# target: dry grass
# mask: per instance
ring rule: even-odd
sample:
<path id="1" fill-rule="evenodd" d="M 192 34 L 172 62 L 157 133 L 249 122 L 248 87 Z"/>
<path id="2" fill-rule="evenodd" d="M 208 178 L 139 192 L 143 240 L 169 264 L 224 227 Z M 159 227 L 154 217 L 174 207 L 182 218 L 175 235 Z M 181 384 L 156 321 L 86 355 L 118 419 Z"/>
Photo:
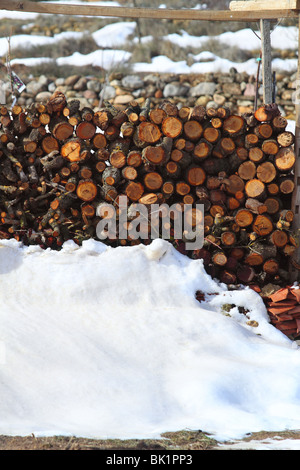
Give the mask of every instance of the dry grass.
<path id="1" fill-rule="evenodd" d="M 0 436 L 0 450 L 28 450 L 32 451 L 37 450 L 61 450 L 59 451 L 93 450 L 120 451 L 127 450 L 139 451 L 143 450 L 148 451 L 178 451 L 182 450 L 195 451 L 209 451 L 222 450 L 222 446 L 218 447 L 218 442 L 206 434 L 201 431 L 193 431 L 184 430 L 176 432 L 167 432 L 162 435 L 162 439 L 129 439 L 125 440 L 117 439 L 92 439 L 62 436 L 42 437 L 36 437 L 33 435 L 23 437 L 19 436 Z M 268 439 L 278 438 L 291 440 L 294 439 L 300 440 L 300 431 L 294 431 L 268 432 L 262 431 L 251 434 L 238 442 L 264 441 Z M 228 445 L 233 444 L 232 440 L 221 444 Z M 249 449 L 254 449 L 249 444 Z"/>
<path id="2" fill-rule="evenodd" d="M 47 437 L 36 437 L 33 435 L 23 437 L 17 436 L 0 436 L 0 451 L 3 450 L 209 450 L 216 446 L 216 441 L 215 441 L 200 431 L 181 431 L 177 432 L 172 432 L 163 434 L 162 439 L 130 439 L 126 440 L 116 439 L 99 440 L 82 438 L 59 436 Z"/>

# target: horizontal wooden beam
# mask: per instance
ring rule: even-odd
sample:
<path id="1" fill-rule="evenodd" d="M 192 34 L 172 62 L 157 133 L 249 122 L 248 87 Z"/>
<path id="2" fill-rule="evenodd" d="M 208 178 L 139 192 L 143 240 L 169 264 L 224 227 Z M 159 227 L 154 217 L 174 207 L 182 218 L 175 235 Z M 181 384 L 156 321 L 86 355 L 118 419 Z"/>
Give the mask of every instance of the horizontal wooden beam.
<path id="1" fill-rule="evenodd" d="M 29 0 L 20 1 L 18 0 L 0 0 L 0 9 L 12 11 L 33 12 L 43 14 L 77 15 L 128 18 L 168 19 L 173 20 L 195 20 L 218 21 L 229 21 L 254 22 L 263 19 L 294 18 L 298 18 L 298 12 L 290 9 L 285 9 L 257 11 L 247 11 L 213 10 L 188 10 L 184 9 L 178 10 L 143 8 L 97 6 L 88 4 L 86 5 L 59 4 L 47 2 L 33 2 Z"/>
<path id="2" fill-rule="evenodd" d="M 290 9 L 300 9 L 300 0 L 274 0 L 276 1 L 268 0 L 252 0 L 248 1 L 232 1 L 229 6 L 230 11 L 245 11 L 249 12 L 250 11 L 269 10 Z"/>

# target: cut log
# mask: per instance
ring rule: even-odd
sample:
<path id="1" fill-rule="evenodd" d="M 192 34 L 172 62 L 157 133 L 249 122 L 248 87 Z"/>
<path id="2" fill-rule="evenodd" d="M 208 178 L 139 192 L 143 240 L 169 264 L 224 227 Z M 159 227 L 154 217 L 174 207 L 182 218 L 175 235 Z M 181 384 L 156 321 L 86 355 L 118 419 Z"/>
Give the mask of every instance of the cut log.
<path id="1" fill-rule="evenodd" d="M 137 168 L 141 166 L 142 164 L 142 155 L 140 151 L 137 151 L 133 150 L 129 152 L 126 159 L 127 163 L 127 165 L 132 167 Z"/>
<path id="2" fill-rule="evenodd" d="M 102 175 L 102 179 L 103 183 L 108 185 L 109 186 L 114 186 L 118 184 L 121 178 L 121 174 L 119 169 L 115 167 L 111 166 L 112 167 L 106 167 Z"/>
<path id="3" fill-rule="evenodd" d="M 167 113 L 162 109 L 156 108 L 149 111 L 149 118 L 151 122 L 157 125 L 160 125 L 167 116 Z"/>
<path id="4" fill-rule="evenodd" d="M 245 125 L 245 121 L 244 120 L 241 116 L 236 115 L 232 115 L 230 116 L 224 120 L 223 125 L 223 131 L 226 135 L 226 133 L 230 136 L 236 136 L 242 133 L 244 129 Z"/>
<path id="5" fill-rule="evenodd" d="M 257 146 L 259 142 L 259 138 L 256 134 L 252 133 L 250 133 L 245 136 L 245 147 L 246 149 L 250 149 Z"/>
<path id="6" fill-rule="evenodd" d="M 204 170 L 199 166 L 193 165 L 186 170 L 186 180 L 190 186 L 201 186 L 204 182 L 206 178 L 206 174 Z"/>
<path id="7" fill-rule="evenodd" d="M 279 194 L 280 190 L 280 189 L 277 183 L 272 183 L 268 185 L 267 186 L 268 193 L 272 196 L 275 196 Z"/>
<path id="8" fill-rule="evenodd" d="M 166 137 L 175 138 L 179 137 L 182 132 L 183 127 L 183 123 L 180 119 L 176 117 L 168 116 L 163 121 L 161 125 L 161 129 L 163 133 Z"/>
<path id="9" fill-rule="evenodd" d="M 245 191 L 248 197 L 251 198 L 262 198 L 265 193 L 265 185 L 263 182 L 256 178 L 255 178 L 246 182 L 245 187 Z"/>
<path id="10" fill-rule="evenodd" d="M 273 118 L 272 123 L 273 130 L 277 133 L 283 132 L 286 128 L 288 124 L 288 123 L 287 119 L 283 116 L 280 115 Z"/>
<path id="11" fill-rule="evenodd" d="M 243 227 L 248 227 L 253 223 L 254 217 L 251 211 L 243 208 L 241 209 L 239 209 L 235 215 L 234 219 L 237 225 L 240 227 L 245 228 Z"/>
<path id="12" fill-rule="evenodd" d="M 97 187 L 95 183 L 91 180 L 81 180 L 83 181 L 79 181 L 79 182 L 76 189 L 76 193 L 78 197 L 82 200 L 86 202 L 89 202 L 95 199 L 97 195 Z"/>
<path id="13" fill-rule="evenodd" d="M 275 104 L 268 104 L 263 106 L 262 106 L 257 109 L 254 114 L 255 118 L 260 122 L 266 122 L 271 121 L 276 117 L 280 115 L 279 107 Z"/>
<path id="14" fill-rule="evenodd" d="M 167 115 L 176 117 L 178 114 L 178 110 L 177 105 L 167 100 L 163 100 L 158 106 L 158 108 L 164 110 Z"/>
<path id="15" fill-rule="evenodd" d="M 130 200 L 136 202 L 141 198 L 144 193 L 144 187 L 141 183 L 133 181 L 132 181 L 128 183 L 125 190 L 125 193 Z"/>
<path id="16" fill-rule="evenodd" d="M 96 127 L 92 122 L 86 121 L 81 121 L 83 122 L 79 123 L 76 129 L 76 136 L 83 140 L 92 140 L 96 133 Z"/>
<path id="17" fill-rule="evenodd" d="M 266 215 L 258 215 L 254 221 L 252 227 L 254 232 L 258 234 L 259 236 L 264 237 L 268 235 L 270 235 L 273 230 L 274 227 L 271 218 Z"/>
<path id="18" fill-rule="evenodd" d="M 225 266 L 227 262 L 227 257 L 224 252 L 220 251 L 217 251 L 213 253 L 211 259 L 213 264 L 217 266 Z"/>
<path id="19" fill-rule="evenodd" d="M 229 194 L 236 195 L 237 192 L 243 192 L 245 187 L 245 184 L 242 178 L 238 175 L 233 174 L 224 180 L 224 183 L 226 190 Z"/>
<path id="20" fill-rule="evenodd" d="M 53 129 L 52 134 L 58 141 L 64 141 L 70 138 L 73 134 L 74 129 L 72 125 L 71 125 L 67 122 L 60 122 L 55 125 Z"/>
<path id="21" fill-rule="evenodd" d="M 146 188 L 148 190 L 152 192 L 155 191 L 157 191 L 162 187 L 163 183 L 163 179 L 161 175 L 157 172 L 150 172 L 146 174 L 144 178 L 144 185 Z"/>
<path id="22" fill-rule="evenodd" d="M 248 180 L 253 179 L 256 175 L 256 165 L 251 161 L 245 161 L 245 162 L 241 164 L 238 170 L 238 175 L 244 180 Z"/>
<path id="23" fill-rule="evenodd" d="M 284 177 L 280 178 L 279 187 L 281 193 L 285 195 L 289 195 L 292 194 L 295 188 L 295 185 L 294 178 L 286 176 L 287 177 Z"/>
<path id="24" fill-rule="evenodd" d="M 158 142 L 160 139 L 162 135 L 162 133 L 157 125 L 149 122 L 141 122 L 137 128 L 136 135 L 137 141 L 141 143 L 143 145 L 142 146 L 150 144 L 154 144 Z"/>
<path id="25" fill-rule="evenodd" d="M 181 173 L 181 170 L 180 165 L 173 161 L 170 161 L 166 164 L 165 169 L 166 173 L 168 177 L 176 179 L 177 178 L 178 178 Z"/>
<path id="26" fill-rule="evenodd" d="M 212 144 L 207 141 L 203 140 L 197 143 L 194 148 L 193 154 L 196 161 L 200 161 L 205 159 L 206 158 L 211 154 L 212 150 Z"/>
<path id="27" fill-rule="evenodd" d="M 205 120 L 206 116 L 206 110 L 204 106 L 200 105 L 197 105 L 193 108 L 192 109 L 190 115 L 190 119 L 193 120 L 195 120 L 201 123 L 202 122 Z"/>
<path id="28" fill-rule="evenodd" d="M 278 144 L 282 147 L 289 147 L 293 145 L 294 143 L 295 137 L 293 133 L 289 131 L 285 131 L 280 133 L 277 135 L 277 140 Z"/>
<path id="29" fill-rule="evenodd" d="M 202 135 L 203 131 L 203 127 L 200 122 L 199 122 L 195 120 L 190 120 L 185 123 L 184 122 L 183 128 L 185 136 L 187 139 L 193 142 L 199 140 Z"/>
<path id="30" fill-rule="evenodd" d="M 190 192 L 191 188 L 189 184 L 183 181 L 180 181 L 176 183 L 176 193 L 182 196 L 184 196 Z"/>
<path id="31" fill-rule="evenodd" d="M 279 248 L 283 248 L 288 242 L 288 237 L 287 233 L 282 230 L 274 230 L 271 234 L 270 236 L 270 240 L 272 244 Z"/>
<path id="32" fill-rule="evenodd" d="M 59 144 L 57 140 L 51 135 L 48 135 L 44 137 L 41 143 L 42 148 L 47 155 L 53 151 L 58 151 L 59 149 Z"/>
<path id="33" fill-rule="evenodd" d="M 265 261 L 262 268 L 264 272 L 270 275 L 274 275 L 278 272 L 279 268 L 279 264 L 277 260 L 275 259 L 270 259 Z"/>
<path id="34" fill-rule="evenodd" d="M 110 164 L 114 167 L 119 169 L 124 167 L 126 164 L 126 155 L 123 150 L 119 149 L 121 150 L 116 150 L 112 151 L 109 157 Z"/>
<path id="35" fill-rule="evenodd" d="M 260 139 L 270 139 L 273 133 L 273 129 L 271 125 L 268 123 L 263 123 L 261 124 L 260 124 L 254 128 L 254 132 L 258 137 Z"/>
<path id="36" fill-rule="evenodd" d="M 270 183 L 276 178 L 277 174 L 276 169 L 273 163 L 267 161 L 261 164 L 257 167 L 257 171 L 256 175 L 258 179 L 264 183 Z"/>
<path id="37" fill-rule="evenodd" d="M 293 169 L 295 162 L 296 158 L 295 153 L 292 147 L 289 147 L 285 148 L 281 148 L 275 156 L 275 164 L 277 169 L 282 172 L 288 172 Z"/>
<path id="38" fill-rule="evenodd" d="M 103 133 L 96 133 L 93 138 L 92 142 L 94 147 L 97 149 L 101 149 L 105 148 L 107 144 L 107 140 Z"/>
<path id="39" fill-rule="evenodd" d="M 133 166 L 126 166 L 122 168 L 122 176 L 127 180 L 133 181 L 138 177 L 138 173 L 135 167 Z"/>
<path id="40" fill-rule="evenodd" d="M 264 140 L 261 146 L 261 150 L 267 155 L 276 155 L 279 150 L 279 145 L 277 141 L 273 139 Z"/>
<path id="41" fill-rule="evenodd" d="M 211 126 L 209 126 L 205 128 L 203 132 L 203 138 L 208 142 L 212 144 L 214 144 L 221 138 L 221 134 L 220 130 L 215 128 Z"/>
<path id="42" fill-rule="evenodd" d="M 236 236 L 234 232 L 228 231 L 226 231 L 221 234 L 221 242 L 225 247 L 229 247 L 233 246 L 236 242 Z"/>
<path id="43" fill-rule="evenodd" d="M 281 201 L 277 198 L 273 197 L 269 197 L 264 200 L 264 204 L 266 207 L 266 212 L 271 215 L 274 215 L 278 213 L 281 207 Z"/>
<path id="44" fill-rule="evenodd" d="M 61 155 L 65 158 L 71 162 L 76 162 L 81 160 L 81 149 L 82 149 L 80 140 L 78 139 L 70 139 L 69 141 L 62 145 L 61 150 Z"/>
<path id="45" fill-rule="evenodd" d="M 250 149 L 249 150 L 249 158 L 252 162 L 257 163 L 258 163 L 262 162 L 265 157 L 264 152 L 258 147 L 254 147 Z"/>

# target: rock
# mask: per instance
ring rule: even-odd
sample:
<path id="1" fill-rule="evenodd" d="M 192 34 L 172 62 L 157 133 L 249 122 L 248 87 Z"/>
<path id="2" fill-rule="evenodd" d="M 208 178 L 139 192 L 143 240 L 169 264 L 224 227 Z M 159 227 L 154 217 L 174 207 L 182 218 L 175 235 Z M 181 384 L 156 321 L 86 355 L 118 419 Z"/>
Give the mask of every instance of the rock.
<path id="1" fill-rule="evenodd" d="M 116 90 L 113 86 L 109 85 L 104 85 L 102 89 L 99 94 L 99 97 L 102 99 L 107 100 L 114 99 L 116 95 Z"/>
<path id="2" fill-rule="evenodd" d="M 223 93 L 227 95 L 241 95 L 242 93 L 240 85 L 238 83 L 232 82 L 234 83 L 227 83 L 223 84 L 222 89 L 223 89 Z"/>
<path id="3" fill-rule="evenodd" d="M 213 96 L 213 99 L 216 104 L 218 104 L 218 106 L 223 106 L 226 100 L 226 99 L 223 95 L 215 93 Z"/>
<path id="4" fill-rule="evenodd" d="M 50 82 L 52 83 L 49 83 L 48 87 L 48 91 L 52 93 L 56 90 L 56 86 L 55 82 Z"/>
<path id="5" fill-rule="evenodd" d="M 142 88 L 144 85 L 142 78 L 136 75 L 126 75 L 122 80 L 122 86 L 131 90 L 136 90 L 134 89 Z"/>
<path id="6" fill-rule="evenodd" d="M 85 77 L 81 77 L 75 84 L 73 87 L 76 91 L 84 91 L 86 89 L 87 83 L 87 79 Z"/>
<path id="7" fill-rule="evenodd" d="M 26 84 L 26 91 L 31 94 L 34 95 L 36 95 L 41 92 L 46 90 L 47 88 L 46 84 L 42 82 L 41 84 L 39 81 L 33 80 Z"/>
<path id="8" fill-rule="evenodd" d="M 138 98 L 146 96 L 146 89 L 144 88 L 139 88 L 141 89 L 134 90 L 132 93 L 132 94 L 134 98 Z"/>
<path id="9" fill-rule="evenodd" d="M 93 100 L 97 99 L 97 93 L 95 91 L 87 89 L 83 93 L 83 97 L 87 99 L 88 100 Z"/>
<path id="10" fill-rule="evenodd" d="M 61 86 L 65 85 L 65 79 L 63 78 L 59 78 L 55 80 L 55 85 L 57 86 Z"/>
<path id="11" fill-rule="evenodd" d="M 41 91 L 41 92 L 37 94 L 35 98 L 37 102 L 47 102 L 49 100 L 52 95 L 52 93 L 48 91 Z"/>
<path id="12" fill-rule="evenodd" d="M 96 80 L 89 80 L 87 83 L 87 89 L 96 92 L 94 93 L 99 93 L 101 90 L 101 85 L 100 81 L 95 79 Z"/>
<path id="13" fill-rule="evenodd" d="M 67 77 L 65 80 L 65 85 L 72 87 L 74 86 L 76 82 L 80 79 L 80 75 L 74 75 Z"/>
<path id="14" fill-rule="evenodd" d="M 206 96 L 201 96 L 196 100 L 195 105 L 200 106 L 206 106 L 206 104 L 210 101 L 211 101 L 210 97 Z"/>
<path id="15" fill-rule="evenodd" d="M 216 87 L 216 83 L 212 82 L 202 82 L 197 85 L 193 87 L 189 90 L 189 95 L 194 97 L 204 95 L 214 96 L 212 95 L 215 93 Z"/>
<path id="16" fill-rule="evenodd" d="M 218 108 L 218 104 L 213 101 L 208 101 L 206 105 L 206 109 L 208 109 L 212 108 L 216 109 Z"/>
<path id="17" fill-rule="evenodd" d="M 249 100 L 244 100 L 240 99 L 236 101 L 238 106 L 247 107 L 251 107 L 253 105 L 253 101 Z"/>
<path id="18" fill-rule="evenodd" d="M 133 95 L 129 94 L 125 95 L 120 95 L 116 96 L 114 100 L 114 104 L 119 105 L 126 105 L 131 102 L 134 98 L 133 99 Z"/>
<path id="19" fill-rule="evenodd" d="M 165 98 L 177 96 L 178 97 L 184 96 L 188 93 L 189 89 L 189 87 L 182 85 L 178 82 L 171 82 L 165 86 L 163 91 L 163 95 Z"/>
<path id="20" fill-rule="evenodd" d="M 50 80 L 47 76 L 43 75 L 42 75 L 38 78 L 38 82 L 43 85 L 48 86 L 48 85 L 50 81 Z"/>
<path id="21" fill-rule="evenodd" d="M 250 83 L 246 84 L 246 87 L 244 91 L 244 96 L 255 96 L 256 94 L 256 88 L 254 84 Z"/>

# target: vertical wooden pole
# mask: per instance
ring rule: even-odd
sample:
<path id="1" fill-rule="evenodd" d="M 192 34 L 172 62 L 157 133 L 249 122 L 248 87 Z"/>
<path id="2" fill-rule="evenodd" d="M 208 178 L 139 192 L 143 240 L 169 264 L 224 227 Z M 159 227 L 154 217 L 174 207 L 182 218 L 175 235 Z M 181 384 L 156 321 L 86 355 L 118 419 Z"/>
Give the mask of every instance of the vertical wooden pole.
<path id="1" fill-rule="evenodd" d="M 295 188 L 292 199 L 292 209 L 294 213 L 293 230 L 298 240 L 300 233 L 300 13 L 298 19 L 298 34 L 299 38 L 298 45 L 298 64 L 296 84 L 296 91 L 294 95 L 295 113 L 295 140 L 294 147 L 296 158 L 294 170 Z M 290 267 L 290 277 L 293 282 L 297 281 L 300 276 L 300 247 L 298 246 L 291 260 Z"/>
<path id="2" fill-rule="evenodd" d="M 264 104 L 272 104 L 272 77 L 271 54 L 271 41 L 270 24 L 270 20 L 260 20 L 260 24 L 262 47 L 262 64 L 263 86 L 263 98 Z"/>

